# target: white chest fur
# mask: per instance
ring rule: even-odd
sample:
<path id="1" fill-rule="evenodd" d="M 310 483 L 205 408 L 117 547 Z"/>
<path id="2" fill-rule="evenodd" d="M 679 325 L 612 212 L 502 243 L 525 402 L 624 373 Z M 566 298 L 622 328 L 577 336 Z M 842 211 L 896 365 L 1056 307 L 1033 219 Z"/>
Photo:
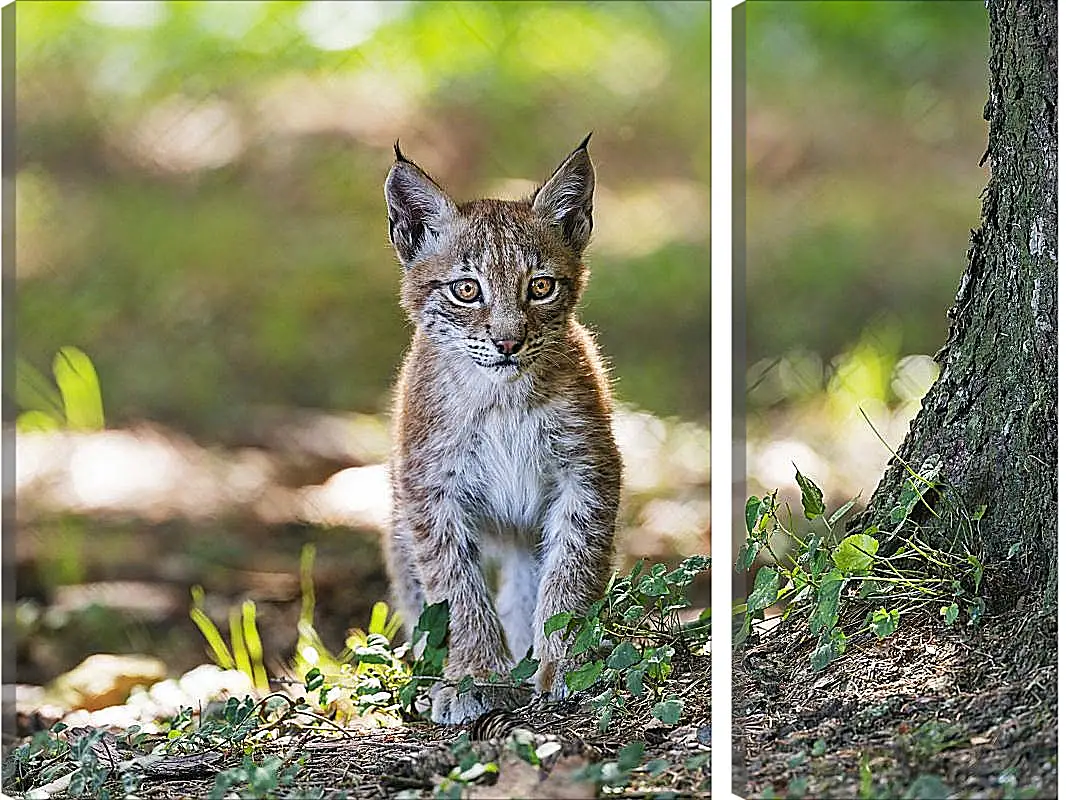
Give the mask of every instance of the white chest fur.
<path id="1" fill-rule="evenodd" d="M 486 533 L 529 535 L 541 524 L 548 494 L 552 488 L 557 470 L 542 431 L 544 412 L 515 407 L 491 407 L 483 413 L 473 434 L 468 456 L 471 462 L 464 481 L 478 499 L 476 517 Z"/>

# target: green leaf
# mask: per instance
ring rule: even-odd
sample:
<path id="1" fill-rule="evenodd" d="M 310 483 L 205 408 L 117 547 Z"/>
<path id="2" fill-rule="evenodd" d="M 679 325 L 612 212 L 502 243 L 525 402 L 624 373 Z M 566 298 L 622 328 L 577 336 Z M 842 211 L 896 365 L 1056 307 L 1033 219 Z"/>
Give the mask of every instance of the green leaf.
<path id="1" fill-rule="evenodd" d="M 747 533 L 752 534 L 761 512 L 762 501 L 757 496 L 752 496 L 748 498 L 745 507 L 745 518 Z"/>
<path id="2" fill-rule="evenodd" d="M 15 402 L 21 409 L 37 411 L 60 422 L 65 420 L 62 398 L 53 384 L 31 364 L 20 356 L 15 359 Z"/>
<path id="3" fill-rule="evenodd" d="M 631 695 L 639 697 L 643 694 L 644 688 L 644 669 L 637 667 L 627 672 L 625 681 L 627 689 Z"/>
<path id="4" fill-rule="evenodd" d="M 942 465 L 940 457 L 934 454 L 925 460 L 916 477 L 912 475 L 908 475 L 904 482 L 904 486 L 896 503 L 890 513 L 890 520 L 894 523 L 899 523 L 908 518 L 915 507 L 925 492 L 934 487 L 940 474 Z"/>
<path id="5" fill-rule="evenodd" d="M 255 688 L 264 694 L 269 693 L 269 681 L 263 659 L 263 647 L 256 621 L 256 607 L 254 601 L 246 600 L 242 603 L 241 612 L 241 620 L 244 643 L 249 656 L 251 668 L 251 675 Z"/>
<path id="6" fill-rule="evenodd" d="M 204 592 L 201 586 L 195 585 L 191 587 L 192 605 L 190 612 L 190 617 L 210 646 L 216 663 L 224 669 L 234 669 L 236 665 L 231 652 L 214 622 L 209 618 L 204 610 Z"/>
<path id="7" fill-rule="evenodd" d="M 639 576 L 643 569 L 645 561 L 643 558 L 637 561 L 632 568 L 628 576 L 631 583 Z"/>
<path id="8" fill-rule="evenodd" d="M 100 430 L 105 426 L 99 380 L 95 369 L 89 357 L 76 347 L 66 346 L 60 348 L 53 362 L 53 370 L 62 400 L 68 426 L 75 430 Z"/>
<path id="9" fill-rule="evenodd" d="M 815 634 L 824 629 L 832 628 L 836 624 L 839 605 L 839 600 L 844 580 L 842 574 L 835 569 L 823 576 L 818 592 L 816 603 L 810 619 L 810 632 Z"/>
<path id="10" fill-rule="evenodd" d="M 670 766 L 670 762 L 665 759 L 658 758 L 650 761 L 645 765 L 647 772 L 647 774 L 653 777 L 662 773 Z"/>
<path id="11" fill-rule="evenodd" d="M 749 637 L 751 633 L 752 616 L 749 614 L 745 614 L 743 621 L 740 627 L 734 635 L 733 640 L 733 645 L 736 646 L 743 644 Z"/>
<path id="12" fill-rule="evenodd" d="M 764 609 L 776 601 L 779 587 L 779 575 L 775 569 L 768 566 L 762 566 L 757 573 L 752 591 L 747 600 L 747 607 L 749 612 Z"/>
<path id="13" fill-rule="evenodd" d="M 669 594 L 669 589 L 663 576 L 650 574 L 644 576 L 638 585 L 638 591 L 649 597 L 663 596 Z"/>
<path id="14" fill-rule="evenodd" d="M 822 640 L 810 656 L 810 661 L 813 672 L 821 671 L 833 660 L 843 653 L 846 647 L 846 638 L 840 628 L 833 628 L 828 636 L 823 635 Z"/>
<path id="15" fill-rule="evenodd" d="M 846 515 L 856 503 L 860 495 L 856 495 L 832 514 L 827 521 L 828 526 L 831 527 Z"/>
<path id="16" fill-rule="evenodd" d="M 760 542 L 752 537 L 748 537 L 739 551 L 735 568 L 738 573 L 742 573 L 751 567 L 755 560 L 762 546 Z"/>
<path id="17" fill-rule="evenodd" d="M 809 519 L 813 519 L 823 514 L 826 510 L 821 489 L 812 481 L 801 473 L 793 462 L 795 470 L 795 479 L 801 491 L 805 517 Z"/>
<path id="18" fill-rule="evenodd" d="M 835 565 L 844 573 L 857 573 L 869 570 L 873 562 L 873 557 L 877 552 L 879 545 L 878 541 L 868 534 L 862 533 L 846 537 L 833 551 L 832 558 Z"/>
<path id="19" fill-rule="evenodd" d="M 866 599 L 871 595 L 881 591 L 882 587 L 878 581 L 871 578 L 866 578 L 861 581 L 859 593 L 858 595 L 859 599 Z"/>
<path id="20" fill-rule="evenodd" d="M 574 670 L 566 673 L 565 678 L 565 684 L 571 691 L 576 692 L 583 691 L 593 685 L 604 669 L 604 664 L 603 660 L 596 660 L 585 664 Z"/>
<path id="21" fill-rule="evenodd" d="M 622 747 L 618 752 L 617 763 L 620 771 L 627 772 L 639 765 L 643 756 L 645 744 L 642 740 L 636 740 Z"/>
<path id="22" fill-rule="evenodd" d="M 944 617 L 945 625 L 952 626 L 959 616 L 959 607 L 957 603 L 954 602 L 947 606 L 942 606 L 939 613 Z"/>
<path id="23" fill-rule="evenodd" d="M 312 692 L 318 690 L 324 683 L 324 677 L 319 669 L 317 667 L 309 669 L 305 676 L 305 691 Z"/>
<path id="24" fill-rule="evenodd" d="M 688 770 L 697 770 L 706 766 L 710 760 L 710 751 L 703 751 L 687 758 L 684 761 L 685 768 Z"/>
<path id="25" fill-rule="evenodd" d="M 926 773 L 917 777 L 904 793 L 904 800 L 947 800 L 950 794 L 949 790 L 940 778 Z"/>
<path id="26" fill-rule="evenodd" d="M 564 611 L 553 615 L 546 620 L 544 624 L 544 633 L 546 638 L 556 631 L 564 629 L 569 623 L 573 617 L 573 613 Z"/>
<path id="27" fill-rule="evenodd" d="M 462 678 L 457 685 L 456 692 L 459 694 L 464 694 L 470 691 L 474 685 L 474 678 L 470 674 Z"/>
<path id="28" fill-rule="evenodd" d="M 417 679 L 412 679 L 405 684 L 398 692 L 397 698 L 402 708 L 411 708 L 417 696 L 420 683 Z"/>
<path id="29" fill-rule="evenodd" d="M 610 724 L 613 717 L 614 709 L 614 705 L 607 704 L 602 710 L 597 722 L 598 728 L 601 733 L 606 731 Z"/>
<path id="30" fill-rule="evenodd" d="M 652 710 L 653 716 L 668 725 L 675 725 L 679 720 L 683 709 L 683 705 L 681 700 L 677 698 L 670 698 L 655 705 Z"/>
<path id="31" fill-rule="evenodd" d="M 53 432 L 62 428 L 63 420 L 46 412 L 38 410 L 29 410 L 18 415 L 16 419 L 16 430 L 20 433 L 45 432 Z"/>
<path id="32" fill-rule="evenodd" d="M 427 645 L 435 648 L 440 647 L 445 640 L 448 628 L 449 611 L 447 599 L 440 602 L 425 606 L 420 615 L 412 637 L 412 641 L 417 641 L 419 632 L 427 632 Z"/>
<path id="33" fill-rule="evenodd" d="M 686 557 L 679 565 L 679 568 L 691 573 L 694 576 L 702 572 L 709 570 L 711 566 L 711 557 L 708 555 L 695 555 Z"/>
<path id="34" fill-rule="evenodd" d="M 641 605 L 633 605 L 624 612 L 622 616 L 623 622 L 630 624 L 634 623 L 642 617 L 646 612 L 645 608 Z"/>
<path id="35" fill-rule="evenodd" d="M 517 684 L 524 682 L 535 673 L 539 666 L 539 660 L 527 655 L 510 671 L 510 678 Z"/>
<path id="36" fill-rule="evenodd" d="M 980 590 L 980 586 L 983 576 L 983 566 L 977 558 L 972 555 L 968 555 L 967 560 L 973 569 L 971 574 L 974 581 L 974 589 L 976 593 Z"/>
<path id="37" fill-rule="evenodd" d="M 640 661 L 640 654 L 632 643 L 628 641 L 622 641 L 616 646 L 608 657 L 606 662 L 606 666 L 613 669 L 622 670 L 634 665 Z"/>
<path id="38" fill-rule="evenodd" d="M 869 764 L 869 756 L 864 753 L 860 759 L 859 770 L 859 774 L 860 782 L 858 796 L 861 798 L 869 798 L 873 797 L 873 784 L 872 771 Z"/>
<path id="39" fill-rule="evenodd" d="M 818 549 L 811 560 L 810 565 L 811 578 L 816 581 L 824 574 L 828 565 L 829 557 L 828 551 L 824 549 Z"/>
<path id="40" fill-rule="evenodd" d="M 584 626 L 579 630 L 570 649 L 571 655 L 579 655 L 594 647 L 598 646 L 602 640 L 602 627 L 597 620 L 586 621 Z"/>
<path id="41" fill-rule="evenodd" d="M 900 616 L 899 609 L 894 609 L 887 611 L 883 606 L 873 612 L 870 619 L 870 628 L 880 640 L 892 634 L 898 628 Z"/>

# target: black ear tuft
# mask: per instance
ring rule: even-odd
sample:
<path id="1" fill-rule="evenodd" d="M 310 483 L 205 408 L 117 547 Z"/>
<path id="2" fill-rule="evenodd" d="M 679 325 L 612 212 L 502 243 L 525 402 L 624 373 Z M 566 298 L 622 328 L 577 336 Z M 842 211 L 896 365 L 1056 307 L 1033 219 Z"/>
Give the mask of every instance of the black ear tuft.
<path id="1" fill-rule="evenodd" d="M 407 267 L 419 256 L 430 251 L 444 222 L 456 212 L 454 204 L 432 178 L 414 163 L 402 156 L 398 143 L 394 147 L 397 158 L 389 172 L 385 184 L 385 195 L 389 225 L 389 237 L 402 264 Z"/>
<path id="2" fill-rule="evenodd" d="M 532 201 L 534 213 L 559 226 L 565 242 L 578 254 L 583 251 L 589 240 L 593 226 L 592 205 L 595 182 L 595 172 L 587 150 L 587 144 L 591 136 L 591 131 L 581 143 L 556 170 L 550 178 L 534 194 Z"/>

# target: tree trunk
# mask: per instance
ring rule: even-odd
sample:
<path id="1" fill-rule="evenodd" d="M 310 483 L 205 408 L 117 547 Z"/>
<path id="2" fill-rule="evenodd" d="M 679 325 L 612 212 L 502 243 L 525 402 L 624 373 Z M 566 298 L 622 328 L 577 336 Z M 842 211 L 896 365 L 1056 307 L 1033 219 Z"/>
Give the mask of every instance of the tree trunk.
<path id="1" fill-rule="evenodd" d="M 990 125 L 986 157 L 991 177 L 983 195 L 981 227 L 972 233 L 968 261 L 951 311 L 948 340 L 936 357 L 942 373 L 928 393 L 898 453 L 915 471 L 931 457 L 941 460 L 940 480 L 947 486 L 931 505 L 937 513 L 921 520 L 924 530 L 949 540 L 957 535 L 961 508 L 972 513 L 986 505 L 981 521 L 971 524 L 971 539 L 985 568 L 990 610 L 1015 602 L 1021 597 L 1056 604 L 1057 486 L 1057 14 L 1055 0 L 990 0 L 991 59 L 990 95 L 984 114 Z M 893 458 L 859 523 L 883 528 L 909 473 Z"/>

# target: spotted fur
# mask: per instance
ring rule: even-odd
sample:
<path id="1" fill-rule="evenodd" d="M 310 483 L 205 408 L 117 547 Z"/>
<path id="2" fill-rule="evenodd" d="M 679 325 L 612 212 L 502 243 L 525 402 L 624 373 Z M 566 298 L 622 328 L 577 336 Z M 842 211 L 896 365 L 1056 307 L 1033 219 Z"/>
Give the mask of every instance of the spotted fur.
<path id="1" fill-rule="evenodd" d="M 457 206 L 437 183 L 397 149 L 385 186 L 390 237 L 403 268 L 401 304 L 416 328 L 396 386 L 392 467 L 393 521 L 386 554 L 395 600 L 410 630 L 424 603 L 450 602 L 449 678 L 506 671 L 531 648 L 540 663 L 534 689 L 556 699 L 564 694 L 565 646 L 558 633 L 546 639 L 543 622 L 560 611 L 581 611 L 603 591 L 611 565 L 622 466 L 610 429 L 611 403 L 607 376 L 591 334 L 576 320 L 575 309 L 588 277 L 582 254 L 591 234 L 594 172 L 585 140 L 527 201 L 485 199 Z M 509 699 L 478 688 L 461 696 L 444 684 L 433 697 L 432 718 L 439 723 L 460 724 Z M 486 575 L 489 563 L 496 563 L 495 598 Z"/>

